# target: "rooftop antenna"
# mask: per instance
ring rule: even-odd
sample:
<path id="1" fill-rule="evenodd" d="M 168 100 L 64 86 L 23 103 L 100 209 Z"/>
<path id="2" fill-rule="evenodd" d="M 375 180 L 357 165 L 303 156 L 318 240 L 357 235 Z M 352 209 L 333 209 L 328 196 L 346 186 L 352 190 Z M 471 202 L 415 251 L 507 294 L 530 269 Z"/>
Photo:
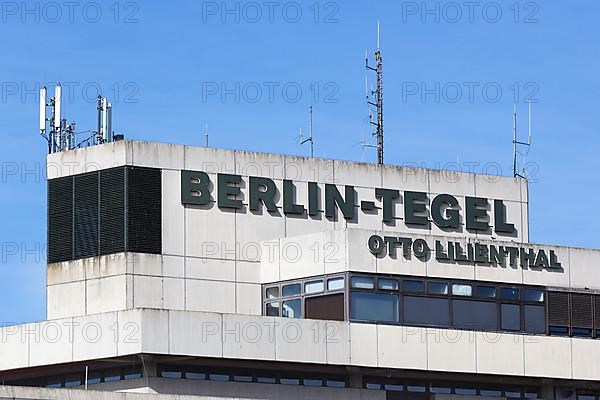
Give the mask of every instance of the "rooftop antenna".
<path id="1" fill-rule="evenodd" d="M 514 177 L 520 177 L 526 180 L 525 158 L 528 154 L 531 146 L 531 138 L 532 134 L 531 127 L 531 100 L 528 103 L 528 137 L 527 142 L 521 141 L 518 140 L 517 123 L 517 115 L 516 104 L 514 104 L 513 113 L 513 169 Z M 517 158 L 519 153 L 522 157 L 522 170 L 523 171 L 519 172 L 518 167 L 518 163 Z M 518 146 L 523 146 L 526 150 L 524 153 L 518 150 Z"/>
<path id="2" fill-rule="evenodd" d="M 39 121 L 39 128 L 41 136 L 47 141 L 49 154 L 70 149 L 74 141 L 75 131 L 75 123 L 67 124 L 66 119 L 62 119 L 62 88 L 59 82 L 54 86 L 54 97 L 48 100 L 48 89 L 44 85 L 40 90 Z M 47 111 L 50 107 L 50 112 Z"/>
<path id="3" fill-rule="evenodd" d="M 302 129 L 300 129 L 300 135 L 299 142 L 300 140 L 300 145 L 303 145 L 307 143 L 310 143 L 310 157 L 313 158 L 314 156 L 314 150 L 313 129 L 313 108 L 312 103 L 309 109 L 309 135 L 305 140 L 303 137 L 302 133 Z"/>
<path id="4" fill-rule="evenodd" d="M 374 68 L 369 65 L 368 50 L 366 53 L 366 67 L 367 71 L 372 71 L 376 73 L 377 79 L 377 87 L 375 91 L 372 90 L 369 92 L 367 84 L 367 103 L 370 109 L 374 106 L 377 115 L 375 123 L 370 112 L 369 120 L 370 119 L 371 134 L 377 138 L 377 148 L 378 164 L 384 164 L 384 154 L 383 103 L 383 63 L 380 45 L 380 24 L 378 20 L 377 31 L 377 48 L 374 53 L 376 65 Z M 363 147 L 375 147 L 372 145 L 365 145 L 363 142 Z M 375 102 L 371 101 L 371 96 L 375 96 Z"/>
<path id="5" fill-rule="evenodd" d="M 209 147 L 209 136 L 208 129 L 208 125 L 206 122 L 205 127 L 205 134 L 204 132 L 205 140 L 205 147 Z"/>

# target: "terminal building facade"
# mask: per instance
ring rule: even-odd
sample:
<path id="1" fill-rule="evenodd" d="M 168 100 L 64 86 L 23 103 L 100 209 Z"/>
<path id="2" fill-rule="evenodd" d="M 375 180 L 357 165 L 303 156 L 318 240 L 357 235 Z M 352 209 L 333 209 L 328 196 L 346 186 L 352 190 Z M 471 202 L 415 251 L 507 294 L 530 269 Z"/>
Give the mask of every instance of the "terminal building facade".
<path id="1" fill-rule="evenodd" d="M 89 398 L 291 399 L 423 399 L 478 398 L 599 400 L 600 390 L 600 276 L 595 270 L 600 251 L 529 243 L 528 181 L 516 178 L 133 141 L 118 142 L 48 155 L 48 211 L 47 321 L 2 327 L 0 347 L 0 398 L 46 399 Z"/>

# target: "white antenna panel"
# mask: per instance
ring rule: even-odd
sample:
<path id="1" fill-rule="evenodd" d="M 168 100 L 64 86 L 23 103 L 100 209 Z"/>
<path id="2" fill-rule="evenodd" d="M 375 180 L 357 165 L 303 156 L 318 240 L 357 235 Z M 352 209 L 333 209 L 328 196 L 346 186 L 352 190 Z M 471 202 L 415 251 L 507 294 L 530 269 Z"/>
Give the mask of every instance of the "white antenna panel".
<path id="1" fill-rule="evenodd" d="M 59 129 L 61 128 L 61 115 L 62 89 L 59 83 L 55 87 L 55 91 L 54 102 L 55 106 L 54 121 L 54 128 Z"/>
<path id="2" fill-rule="evenodd" d="M 47 90 L 45 86 L 41 88 L 40 93 L 40 100 L 39 126 L 40 132 L 43 133 L 46 131 L 46 110 L 47 94 Z"/>

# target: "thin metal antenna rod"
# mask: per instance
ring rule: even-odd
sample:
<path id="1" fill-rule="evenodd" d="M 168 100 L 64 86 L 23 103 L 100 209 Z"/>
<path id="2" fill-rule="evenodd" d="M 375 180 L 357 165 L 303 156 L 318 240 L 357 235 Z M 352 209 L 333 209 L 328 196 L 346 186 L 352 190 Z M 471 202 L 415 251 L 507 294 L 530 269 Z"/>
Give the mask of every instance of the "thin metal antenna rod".
<path id="1" fill-rule="evenodd" d="M 367 70 L 376 72 L 377 78 L 377 86 L 376 91 L 371 93 L 376 95 L 375 103 L 368 101 L 368 104 L 376 108 L 377 112 L 377 123 L 370 122 L 375 126 L 375 132 L 372 134 L 377 137 L 377 142 L 378 164 L 384 164 L 384 125 L 383 102 L 383 61 L 380 46 L 380 23 L 378 22 L 377 44 L 377 48 L 374 54 L 375 56 L 376 66 L 374 67 L 369 66 L 368 55 L 366 61 L 366 66 Z"/>
<path id="2" fill-rule="evenodd" d="M 205 134 L 204 132 L 205 140 L 205 147 L 209 147 L 209 136 L 208 129 L 208 125 L 206 122 L 205 127 Z"/>
<path id="3" fill-rule="evenodd" d="M 303 140 L 302 134 L 301 130 L 300 137 L 300 144 L 303 145 L 308 142 L 310 143 L 310 157 L 313 158 L 314 156 L 314 150 L 313 129 L 313 107 L 312 104 L 309 108 L 309 136 L 308 138 Z"/>
<path id="4" fill-rule="evenodd" d="M 520 177 L 526 179 L 525 167 L 524 160 L 525 154 L 521 153 L 523 157 L 523 173 L 519 173 L 518 168 L 517 155 L 518 157 L 518 146 L 524 146 L 529 149 L 531 145 L 531 102 L 529 102 L 529 114 L 528 129 L 529 129 L 527 142 L 519 141 L 518 139 L 517 124 L 517 117 L 516 104 L 514 104 L 513 115 L 513 169 L 514 177 Z"/>

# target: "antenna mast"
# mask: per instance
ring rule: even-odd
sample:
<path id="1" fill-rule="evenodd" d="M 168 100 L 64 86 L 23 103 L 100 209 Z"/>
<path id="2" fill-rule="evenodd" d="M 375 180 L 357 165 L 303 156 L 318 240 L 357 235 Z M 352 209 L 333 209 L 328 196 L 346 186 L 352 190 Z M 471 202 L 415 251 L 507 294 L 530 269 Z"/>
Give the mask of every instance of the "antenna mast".
<path id="1" fill-rule="evenodd" d="M 528 124 L 528 138 L 527 142 L 520 141 L 518 140 L 517 123 L 517 117 L 516 104 L 514 105 L 513 114 L 513 169 L 514 177 L 520 177 L 526 180 L 526 176 L 524 161 L 525 157 L 528 153 L 531 145 L 531 101 L 529 101 L 528 108 L 529 117 Z M 523 170 L 520 173 L 518 170 L 518 163 L 517 159 L 518 154 L 522 155 Z M 525 154 L 518 151 L 518 146 L 522 146 L 526 148 Z"/>
<path id="2" fill-rule="evenodd" d="M 208 125 L 206 122 L 205 127 L 205 134 L 204 132 L 205 140 L 205 147 L 209 147 L 209 136 L 208 129 Z"/>
<path id="3" fill-rule="evenodd" d="M 303 139 L 302 134 L 302 130 L 300 133 L 300 145 L 303 145 L 307 143 L 310 143 L 310 157 L 313 158 L 314 156 L 314 150 L 313 129 L 313 108 L 312 104 L 309 108 L 309 137 L 305 139 Z"/>
<path id="4" fill-rule="evenodd" d="M 377 142 L 378 164 L 384 164 L 384 134 L 383 99 L 383 63 L 380 45 L 380 25 L 378 21 L 377 44 L 377 48 L 374 54 L 375 58 L 376 66 L 372 67 L 369 65 L 368 52 L 366 58 L 366 67 L 367 71 L 372 71 L 376 73 L 377 79 L 377 87 L 375 91 L 371 90 L 370 94 L 367 88 L 367 102 L 369 106 L 376 108 L 377 116 L 376 122 L 372 122 L 372 118 L 370 115 L 370 124 L 372 128 L 372 136 L 376 136 Z M 375 102 L 371 101 L 369 97 L 375 95 Z"/>

